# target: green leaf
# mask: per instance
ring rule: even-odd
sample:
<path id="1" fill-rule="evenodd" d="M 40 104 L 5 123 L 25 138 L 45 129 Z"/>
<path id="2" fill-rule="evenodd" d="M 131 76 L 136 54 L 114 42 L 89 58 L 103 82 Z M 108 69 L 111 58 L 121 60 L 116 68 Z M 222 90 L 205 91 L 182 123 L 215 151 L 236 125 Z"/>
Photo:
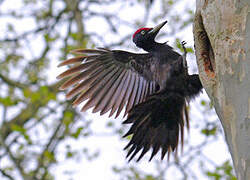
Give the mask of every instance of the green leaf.
<path id="1" fill-rule="evenodd" d="M 173 0 L 169 0 L 167 3 L 169 4 L 167 5 L 173 5 L 174 4 Z"/>
<path id="2" fill-rule="evenodd" d="M 16 131 L 22 133 L 20 134 L 26 133 L 26 129 L 23 127 L 16 124 L 11 124 L 11 126 L 10 126 L 12 131 Z"/>
<path id="3" fill-rule="evenodd" d="M 47 150 L 44 152 L 44 155 L 49 162 L 54 162 L 55 160 L 55 158 L 54 153 L 50 152 Z"/>
<path id="4" fill-rule="evenodd" d="M 75 153 L 71 151 L 69 151 L 66 153 L 66 157 L 69 158 L 73 157 Z"/>
<path id="5" fill-rule="evenodd" d="M 77 128 L 76 132 L 70 135 L 76 139 L 78 138 L 81 132 L 84 128 L 82 127 L 78 127 L 80 128 Z"/>
<path id="6" fill-rule="evenodd" d="M 49 86 L 41 86 L 39 90 L 40 96 L 42 96 L 42 98 L 44 101 L 55 100 L 56 100 L 56 94 L 52 92 L 51 93 L 48 87 Z"/>
<path id="7" fill-rule="evenodd" d="M 217 131 L 217 127 L 214 127 L 210 129 L 208 128 L 203 129 L 202 128 L 201 133 L 207 136 L 215 135 Z"/>
<path id="8" fill-rule="evenodd" d="M 72 39 L 77 40 L 79 35 L 77 34 L 79 33 L 70 33 L 70 37 L 71 35 Z"/>
<path id="9" fill-rule="evenodd" d="M 56 93 L 49 92 L 47 97 L 49 101 L 50 100 L 56 100 Z"/>
<path id="10" fill-rule="evenodd" d="M 212 109 L 213 107 L 214 106 L 212 101 L 210 101 L 209 104 L 209 108 Z"/>
<path id="11" fill-rule="evenodd" d="M 42 95 L 47 95 L 49 91 L 47 86 L 41 86 L 39 90 Z"/>
<path id="12" fill-rule="evenodd" d="M 28 88 L 27 88 L 23 90 L 23 94 L 25 98 L 29 98 L 31 93 L 33 92 Z"/>
<path id="13" fill-rule="evenodd" d="M 39 100 L 43 100 L 41 97 L 40 93 L 38 92 L 35 92 L 31 93 L 31 101 L 34 102 L 35 102 Z"/>
<path id="14" fill-rule="evenodd" d="M 151 175 L 147 175 L 145 179 L 146 180 L 155 180 L 155 178 Z"/>
<path id="15" fill-rule="evenodd" d="M 230 162 L 231 161 L 228 161 L 224 162 L 221 166 L 217 166 L 214 171 L 215 172 L 210 171 L 206 171 L 206 175 L 209 177 L 213 177 L 213 179 L 217 180 L 224 179 L 233 180 L 237 180 L 236 176 L 233 173 L 233 168 Z"/>
<path id="16" fill-rule="evenodd" d="M 178 38 L 176 38 L 176 47 L 179 49 L 183 48 L 181 46 L 180 39 Z"/>
<path id="17" fill-rule="evenodd" d="M 133 135 L 130 135 L 126 137 L 127 140 L 131 140 L 131 139 Z"/>
<path id="18" fill-rule="evenodd" d="M 113 127 L 114 125 L 115 124 L 111 121 L 110 121 L 106 124 L 108 128 L 109 127 Z"/>
<path id="19" fill-rule="evenodd" d="M 206 106 L 206 101 L 205 100 L 201 100 L 201 104 L 202 106 Z"/>
<path id="20" fill-rule="evenodd" d="M 219 174 L 215 172 L 206 172 L 206 175 L 209 177 L 214 177 L 215 179 L 216 180 L 222 179 L 220 178 L 223 177 Z"/>
<path id="21" fill-rule="evenodd" d="M 183 47 L 182 49 L 181 40 L 178 38 L 176 38 L 175 43 L 177 48 L 181 50 L 183 53 L 184 51 Z M 189 47 L 187 47 L 185 46 L 187 52 L 190 53 L 194 53 L 194 52 L 193 48 Z"/>
<path id="22" fill-rule="evenodd" d="M 193 48 L 189 47 L 186 47 L 187 52 L 190 53 L 194 53 L 194 52 Z"/>
<path id="23" fill-rule="evenodd" d="M 8 96 L 4 98 L 0 97 L 0 104 L 4 105 L 5 106 L 12 106 L 17 104 L 19 102 L 16 100 L 12 100 L 10 96 Z"/>
<path id="24" fill-rule="evenodd" d="M 65 111 L 64 116 L 65 117 L 71 119 L 73 118 L 73 112 L 69 111 Z"/>
<path id="25" fill-rule="evenodd" d="M 44 34 L 44 38 L 46 42 L 49 42 L 50 36 L 49 38 L 49 34 Z"/>
<path id="26" fill-rule="evenodd" d="M 58 39 L 58 35 L 54 37 L 52 37 L 48 34 L 44 34 L 44 38 L 46 42 L 52 42 Z"/>
<path id="27" fill-rule="evenodd" d="M 73 118 L 74 116 L 73 112 L 69 111 L 67 111 L 65 112 L 64 113 L 63 123 L 65 124 L 66 128 L 67 127 L 73 122 Z"/>
<path id="28" fill-rule="evenodd" d="M 27 133 L 23 133 L 23 136 L 28 143 L 29 144 L 30 144 L 31 146 L 32 142 L 29 135 Z"/>

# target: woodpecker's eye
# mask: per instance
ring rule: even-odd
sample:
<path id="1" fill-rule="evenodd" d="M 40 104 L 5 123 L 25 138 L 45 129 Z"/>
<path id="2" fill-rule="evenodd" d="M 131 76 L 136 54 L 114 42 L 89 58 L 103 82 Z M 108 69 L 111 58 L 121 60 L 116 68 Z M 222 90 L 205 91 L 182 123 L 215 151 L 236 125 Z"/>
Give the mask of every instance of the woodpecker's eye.
<path id="1" fill-rule="evenodd" d="M 142 29 L 141 34 L 144 35 L 145 33 L 144 29 L 143 31 Z"/>

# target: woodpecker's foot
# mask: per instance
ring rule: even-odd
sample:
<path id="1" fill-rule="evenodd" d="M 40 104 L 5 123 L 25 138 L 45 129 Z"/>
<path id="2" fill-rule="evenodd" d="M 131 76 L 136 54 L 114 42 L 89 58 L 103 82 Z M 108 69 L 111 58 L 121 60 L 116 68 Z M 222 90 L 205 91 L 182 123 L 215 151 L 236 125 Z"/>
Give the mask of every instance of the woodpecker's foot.
<path id="1" fill-rule="evenodd" d="M 188 44 L 184 41 L 182 41 L 181 44 L 184 51 L 184 54 L 182 55 L 183 61 L 183 65 L 186 70 L 187 73 L 187 67 L 188 69 L 187 64 L 186 58 L 187 52 L 187 51 L 185 47 L 186 44 Z"/>
<path id="2" fill-rule="evenodd" d="M 184 41 L 182 41 L 181 44 L 184 51 L 185 57 L 187 53 L 186 47 L 185 49 L 185 45 L 188 44 Z"/>

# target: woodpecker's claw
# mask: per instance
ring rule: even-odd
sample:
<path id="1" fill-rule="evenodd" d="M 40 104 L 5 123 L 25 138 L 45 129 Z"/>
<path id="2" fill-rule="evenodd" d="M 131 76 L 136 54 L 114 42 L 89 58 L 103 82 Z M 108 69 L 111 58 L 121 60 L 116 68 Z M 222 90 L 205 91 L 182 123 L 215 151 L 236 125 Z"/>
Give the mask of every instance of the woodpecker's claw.
<path id="1" fill-rule="evenodd" d="M 186 59 L 187 51 L 185 45 L 188 44 L 184 41 L 182 41 L 181 44 L 184 51 L 184 54 L 182 55 L 183 61 L 183 65 L 186 71 L 187 74 L 187 63 Z"/>
<path id="2" fill-rule="evenodd" d="M 185 45 L 186 43 L 187 45 L 186 41 L 182 41 L 181 44 Z"/>
<path id="3" fill-rule="evenodd" d="M 187 49 L 186 51 L 185 45 L 187 44 L 186 41 L 182 41 L 181 44 L 184 51 L 185 55 L 187 54 Z"/>

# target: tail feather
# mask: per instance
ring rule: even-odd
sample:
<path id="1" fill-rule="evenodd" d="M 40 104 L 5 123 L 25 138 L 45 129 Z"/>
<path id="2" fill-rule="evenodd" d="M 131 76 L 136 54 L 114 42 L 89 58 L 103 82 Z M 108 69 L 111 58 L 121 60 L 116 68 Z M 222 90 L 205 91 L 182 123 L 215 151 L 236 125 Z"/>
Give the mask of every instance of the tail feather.
<path id="1" fill-rule="evenodd" d="M 143 102 L 139 104 L 134 107 L 129 111 L 128 118 L 122 123 L 127 124 L 133 123 L 128 132 L 123 137 L 133 134 L 133 135 L 128 145 L 124 148 L 129 150 L 127 157 L 131 156 L 130 157 L 129 161 L 133 159 L 136 154 L 141 150 L 142 150 L 141 154 L 137 160 L 138 162 L 152 147 L 152 152 L 151 156 L 149 160 L 151 160 L 157 153 L 161 148 L 161 160 L 168 152 L 168 158 L 171 152 L 175 153 L 177 156 L 179 140 L 182 148 L 183 147 L 184 137 L 184 128 L 185 124 L 189 129 L 189 121 L 187 109 L 187 103 L 189 99 L 193 98 L 198 95 L 202 88 L 202 85 L 199 79 L 198 75 L 185 75 L 175 76 L 168 81 L 166 88 L 162 91 L 154 94 L 150 96 Z"/>
<path id="2" fill-rule="evenodd" d="M 183 143 L 184 134 L 183 133 L 184 124 L 188 124 L 188 117 L 183 117 L 186 115 L 185 112 L 186 105 L 185 98 L 179 94 L 169 93 L 161 93 L 150 96 L 146 100 L 146 101 L 136 106 L 129 112 L 128 119 L 122 123 L 127 124 L 132 122 L 132 125 L 128 132 L 123 137 L 133 134 L 132 138 L 128 144 L 124 149 L 129 149 L 127 157 L 131 156 L 130 157 L 129 161 L 133 159 L 136 154 L 141 150 L 142 151 L 137 161 L 139 161 L 149 150 L 151 147 L 153 150 L 149 161 L 155 156 L 160 149 L 162 150 L 161 158 L 163 159 L 166 153 L 177 152 L 177 150 L 179 139 L 179 134 L 181 134 L 180 138 L 182 143 Z M 186 122 L 183 121 L 186 120 Z"/>

